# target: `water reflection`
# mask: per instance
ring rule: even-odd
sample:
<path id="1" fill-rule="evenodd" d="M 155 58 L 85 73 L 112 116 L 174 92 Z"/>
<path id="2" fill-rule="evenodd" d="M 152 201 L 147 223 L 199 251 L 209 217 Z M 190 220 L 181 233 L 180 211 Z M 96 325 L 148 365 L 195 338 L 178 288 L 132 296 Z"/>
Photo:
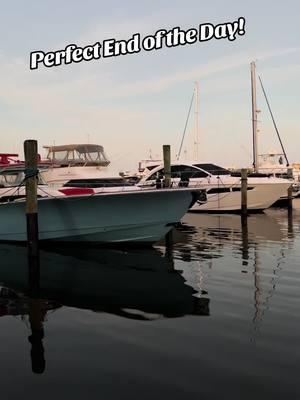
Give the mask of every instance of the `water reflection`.
<path id="1" fill-rule="evenodd" d="M 246 219 L 236 215 L 187 214 L 184 218 L 183 223 L 177 226 L 173 235 L 176 245 L 174 255 L 175 257 L 184 261 L 201 260 L 223 257 L 224 253 L 223 250 L 230 247 L 235 251 L 241 252 L 245 266 L 248 263 L 250 251 L 257 245 L 260 249 L 272 243 L 283 243 L 287 245 L 293 242 L 288 239 L 293 239 L 295 234 L 295 228 L 299 234 L 299 219 L 292 218 L 285 213 L 285 218 L 282 218 L 282 213 L 271 212 L 268 214 L 262 214 L 252 215 Z"/>
<path id="2" fill-rule="evenodd" d="M 165 317 L 177 317 L 188 314 L 208 314 L 208 307 L 202 307 L 200 302 L 207 303 L 206 299 L 202 299 L 193 295 L 197 294 L 194 289 L 185 284 L 185 280 L 179 271 L 174 270 L 170 253 L 163 254 L 157 250 L 153 249 L 133 250 L 127 251 L 108 249 L 61 248 L 54 251 L 40 250 L 40 273 L 39 290 L 40 298 L 55 300 L 63 305 L 102 312 L 107 312 L 138 319 L 149 319 Z M 21 247 L 2 246 L 0 248 L 0 254 L 6 261 L 0 265 L 0 280 L 5 286 L 23 293 L 28 293 L 27 277 L 26 254 L 26 249 Z M 139 315 L 129 310 L 137 310 L 142 311 Z"/>
<path id="3" fill-rule="evenodd" d="M 104 312 L 131 319 L 143 321 L 149 321 L 165 318 L 174 318 L 186 315 L 209 316 L 209 301 L 208 297 L 194 296 L 197 292 L 191 287 L 185 284 L 185 280 L 180 272 L 174 269 L 171 243 L 164 253 L 154 249 L 122 251 L 113 249 L 59 248 L 54 251 L 40 250 L 40 271 L 26 264 L 27 248 L 7 245 L 0 245 L 0 257 L 5 261 L 0 264 L 0 280 L 2 287 L 0 292 L 1 316 L 9 315 L 20 316 L 23 320 L 28 316 L 31 333 L 28 339 L 31 345 L 32 372 L 41 373 L 45 370 L 45 364 L 43 340 L 44 336 L 44 324 L 47 313 L 63 306 L 92 310 L 97 313 Z"/>
<path id="4" fill-rule="evenodd" d="M 225 285 L 230 267 L 228 263 L 230 259 L 228 252 L 231 253 L 232 260 L 240 261 L 240 271 L 233 271 L 253 275 L 252 288 L 253 315 L 251 319 L 254 327 L 255 335 L 249 339 L 254 342 L 259 331 L 265 315 L 271 307 L 271 302 L 276 291 L 283 267 L 288 264 L 287 256 L 294 247 L 294 240 L 299 234 L 299 215 L 289 213 L 285 210 L 271 211 L 264 214 L 252 215 L 245 219 L 234 215 L 202 215 L 189 214 L 185 216 L 183 224 L 177 227 L 177 234 L 178 242 L 175 248 L 174 257 L 182 261 L 195 261 L 211 269 L 216 263 L 212 260 L 224 259 L 224 273 L 218 275 L 218 279 L 223 276 Z M 243 281 L 243 277 L 235 275 L 239 290 Z"/>
<path id="5" fill-rule="evenodd" d="M 50 357 L 49 350 L 50 336 L 48 340 L 48 354 L 44 338 L 47 334 L 47 320 L 64 306 L 93 311 L 85 317 L 91 322 L 88 329 L 93 329 L 95 321 L 105 322 L 100 313 L 108 313 L 123 318 L 115 320 L 132 324 L 136 328 L 133 320 L 146 322 L 136 325 L 154 329 L 149 336 L 156 332 L 156 341 L 161 340 L 163 327 L 177 335 L 179 345 L 187 346 L 194 341 L 195 352 L 199 350 L 197 365 L 205 351 L 199 344 L 203 340 L 215 350 L 215 340 L 220 352 L 229 344 L 245 341 L 256 343 L 263 333 L 262 325 L 266 327 L 264 320 L 272 311 L 278 290 L 278 284 L 289 265 L 289 252 L 294 251 L 296 241 L 299 236 L 299 218 L 289 219 L 286 212 L 253 216 L 244 221 L 238 216 L 188 215 L 168 239 L 167 243 L 161 243 L 154 249 L 133 250 L 84 248 L 77 247 L 45 248 L 40 251 L 40 270 L 27 268 L 27 248 L 0 244 L 0 256 L 2 261 L 0 267 L 0 304 L 1 316 L 17 316 L 28 323 L 32 372 L 43 373 Z M 228 342 L 228 335 L 234 335 L 234 341 Z M 196 317 L 209 315 L 213 316 L 206 319 Z M 162 350 L 168 342 L 168 338 L 162 344 Z M 197 316 L 192 318 L 177 318 L 184 316 Z M 205 359 L 210 360 L 211 352 Z M 74 334 L 80 335 L 75 328 Z M 202 338 L 203 330 L 207 334 Z M 229 329 L 223 328 L 228 323 Z"/>

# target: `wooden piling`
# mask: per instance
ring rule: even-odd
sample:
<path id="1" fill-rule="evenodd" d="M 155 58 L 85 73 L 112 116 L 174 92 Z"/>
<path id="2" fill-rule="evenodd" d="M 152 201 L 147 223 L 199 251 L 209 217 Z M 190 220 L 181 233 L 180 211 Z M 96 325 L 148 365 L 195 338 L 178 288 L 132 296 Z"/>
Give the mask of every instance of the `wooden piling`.
<path id="1" fill-rule="evenodd" d="M 247 206 L 247 191 L 248 181 L 247 177 L 248 173 L 247 169 L 242 169 L 241 172 L 241 215 L 245 217 L 246 217 L 248 213 Z"/>
<path id="2" fill-rule="evenodd" d="M 293 168 L 288 168 L 287 171 L 287 178 L 289 179 L 293 179 Z"/>
<path id="3" fill-rule="evenodd" d="M 37 161 L 38 157 L 37 150 L 37 141 L 33 140 L 26 140 L 24 143 L 25 165 L 25 174 L 26 182 L 25 180 L 26 192 L 26 210 L 27 232 L 28 260 L 28 280 L 30 297 L 35 298 L 39 298 L 39 279 L 40 271 L 38 241 L 38 220 L 37 197 Z"/>
<path id="4" fill-rule="evenodd" d="M 171 152 L 170 145 L 163 145 L 163 151 L 164 169 L 164 176 L 165 174 L 164 185 L 166 187 L 170 187 L 171 185 Z"/>
<path id="5" fill-rule="evenodd" d="M 292 184 L 288 189 L 288 213 L 291 214 L 293 209 L 293 189 Z"/>
<path id="6" fill-rule="evenodd" d="M 289 214 L 291 214 L 293 209 L 293 189 L 292 184 L 288 189 L 288 194 L 287 192 L 288 200 L 288 210 Z M 293 168 L 288 168 L 287 171 L 287 175 L 288 179 L 293 180 Z"/>
<path id="7" fill-rule="evenodd" d="M 26 140 L 24 143 L 25 165 L 26 187 L 26 209 L 27 231 L 27 236 L 29 255 L 31 257 L 38 257 L 38 216 L 37 193 L 37 161 L 38 157 L 37 148 L 37 140 Z"/>

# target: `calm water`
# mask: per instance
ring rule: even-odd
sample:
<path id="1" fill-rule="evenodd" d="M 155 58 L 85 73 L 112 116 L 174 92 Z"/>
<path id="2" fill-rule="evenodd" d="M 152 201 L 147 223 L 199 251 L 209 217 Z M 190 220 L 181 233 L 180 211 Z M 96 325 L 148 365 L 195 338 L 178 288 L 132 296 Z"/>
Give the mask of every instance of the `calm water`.
<path id="1" fill-rule="evenodd" d="M 239 216 L 217 216 L 188 214 L 174 233 L 174 245 L 166 250 L 163 244 L 152 249 L 136 250 L 65 248 L 45 249 L 41 251 L 40 299 L 29 299 L 26 248 L 0 244 L 0 273 L 1 291 L 0 304 L 1 394 L 3 399 L 81 399 L 91 398 L 116 399 L 273 399 L 300 399 L 298 376 L 300 364 L 300 314 L 300 207 L 289 220 L 285 210 L 272 210 L 264 214 L 251 216 L 242 231 Z"/>

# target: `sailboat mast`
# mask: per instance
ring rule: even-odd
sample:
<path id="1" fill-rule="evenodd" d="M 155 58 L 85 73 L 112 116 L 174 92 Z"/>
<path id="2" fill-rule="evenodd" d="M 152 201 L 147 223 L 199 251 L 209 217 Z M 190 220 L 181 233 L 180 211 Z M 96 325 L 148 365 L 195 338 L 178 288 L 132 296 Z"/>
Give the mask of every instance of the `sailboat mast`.
<path id="1" fill-rule="evenodd" d="M 199 143 L 199 83 L 197 82 L 195 82 L 195 93 L 194 112 L 194 122 L 195 126 L 194 133 L 194 160 L 198 160 L 199 156 L 199 147 L 198 149 Z"/>
<path id="2" fill-rule="evenodd" d="M 255 62 L 251 62 L 251 82 L 252 104 L 252 121 L 253 143 L 253 167 L 255 172 L 258 172 L 258 153 L 257 122 L 257 110 L 256 89 L 256 66 Z"/>

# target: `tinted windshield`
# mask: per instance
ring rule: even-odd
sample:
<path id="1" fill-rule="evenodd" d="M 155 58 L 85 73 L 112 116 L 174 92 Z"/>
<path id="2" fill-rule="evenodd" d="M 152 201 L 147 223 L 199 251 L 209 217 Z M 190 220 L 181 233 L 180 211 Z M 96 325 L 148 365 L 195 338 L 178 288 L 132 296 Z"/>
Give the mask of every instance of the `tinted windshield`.
<path id="1" fill-rule="evenodd" d="M 171 168 L 171 177 L 174 178 L 188 179 L 195 178 L 203 178 L 207 177 L 207 174 L 203 171 L 198 170 L 198 169 L 188 165 L 172 165 Z M 164 176 L 164 169 L 162 168 L 154 173 L 149 177 L 145 180 L 153 180 L 157 178 L 162 179 Z"/>
<path id="2" fill-rule="evenodd" d="M 74 179 L 69 181 L 62 186 L 67 187 L 72 187 L 91 188 L 112 187 L 114 187 L 133 186 L 134 184 L 129 182 L 122 178 L 97 178 L 93 179 Z"/>
<path id="3" fill-rule="evenodd" d="M 13 187 L 24 186 L 25 184 L 25 175 L 24 171 L 2 171 L 0 175 L 0 186 L 1 188 L 6 187 Z M 45 184 L 43 180 L 39 174 L 38 176 L 38 184 L 40 185 Z"/>
<path id="4" fill-rule="evenodd" d="M 193 165 L 204 170 L 208 172 L 213 175 L 230 175 L 230 171 L 227 170 L 221 167 L 214 164 L 209 164 L 203 163 L 205 164 L 195 164 Z"/>

